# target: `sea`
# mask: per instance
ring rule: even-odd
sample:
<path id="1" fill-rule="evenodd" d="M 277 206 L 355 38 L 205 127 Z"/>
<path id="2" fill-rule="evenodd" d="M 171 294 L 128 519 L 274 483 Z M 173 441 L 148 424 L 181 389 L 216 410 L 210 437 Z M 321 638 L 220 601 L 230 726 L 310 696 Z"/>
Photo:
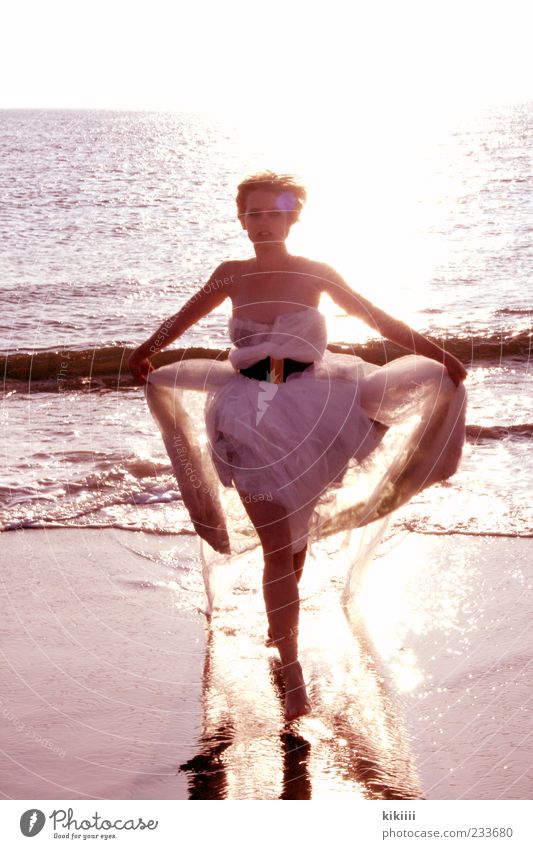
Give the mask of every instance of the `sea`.
<path id="1" fill-rule="evenodd" d="M 532 510 L 532 190 L 533 102 L 439 117 L 376 108 L 370 115 L 354 103 L 344 115 L 240 116 L 144 112 L 0 110 L 0 362 L 2 368 L 0 494 L 0 558 L 2 562 L 4 681 L 0 703 L 6 754 L 0 784 L 8 798 L 269 798 L 474 799 L 530 799 L 530 617 Z M 348 566 L 319 539 L 302 578 L 301 655 L 314 712 L 294 729 L 283 728 L 283 681 L 272 650 L 265 647 L 266 626 L 259 567 L 238 578 L 226 603 L 209 620 L 202 617 L 203 583 L 195 535 L 144 394 L 127 373 L 127 355 L 197 290 L 223 259 L 250 257 L 250 245 L 236 218 L 235 187 L 246 175 L 265 169 L 298 174 L 308 188 L 308 204 L 290 236 L 288 249 L 335 266 L 356 291 L 457 355 L 468 369 L 467 437 L 460 468 L 451 480 L 427 489 L 395 513 L 375 558 L 365 573 L 350 621 L 338 609 Z M 324 298 L 330 345 L 371 359 L 383 348 L 370 329 Z M 173 346 L 212 357 L 229 347 L 227 302 L 186 332 Z"/>
<path id="2" fill-rule="evenodd" d="M 183 534 L 193 533 L 157 429 L 147 411 L 142 390 L 131 383 L 126 368 L 127 350 L 135 347 L 194 293 L 223 259 L 249 257 L 251 249 L 235 215 L 235 186 L 245 175 L 267 168 L 298 173 L 308 186 L 309 205 L 290 235 L 289 250 L 328 262 L 342 272 L 354 289 L 451 350 L 468 367 L 468 434 L 462 465 L 452 482 L 425 492 L 396 516 L 397 526 L 430 533 L 532 536 L 531 508 L 533 415 L 531 386 L 532 262 L 532 173 L 533 103 L 481 110 L 431 127 L 398 122 L 385 133 L 385 123 L 361 117 L 359 127 L 268 126 L 201 114 L 96 111 L 10 110 L 0 112 L 0 299 L 0 347 L 3 376 L 0 528 L 4 530 L 80 525 Z M 357 343 L 362 357 L 375 343 L 370 330 L 329 301 L 324 303 L 330 342 L 344 347 Z M 175 346 L 226 350 L 228 302 L 186 332 Z"/>

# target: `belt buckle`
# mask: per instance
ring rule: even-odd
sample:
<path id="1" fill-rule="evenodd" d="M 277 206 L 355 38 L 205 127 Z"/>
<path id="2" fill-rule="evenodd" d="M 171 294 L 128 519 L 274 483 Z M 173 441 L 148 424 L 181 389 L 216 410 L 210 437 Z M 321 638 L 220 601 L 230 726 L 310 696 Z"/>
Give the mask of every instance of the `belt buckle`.
<path id="1" fill-rule="evenodd" d="M 270 357 L 270 365 L 268 377 L 268 382 L 278 384 L 284 383 L 284 360 L 276 358 Z"/>

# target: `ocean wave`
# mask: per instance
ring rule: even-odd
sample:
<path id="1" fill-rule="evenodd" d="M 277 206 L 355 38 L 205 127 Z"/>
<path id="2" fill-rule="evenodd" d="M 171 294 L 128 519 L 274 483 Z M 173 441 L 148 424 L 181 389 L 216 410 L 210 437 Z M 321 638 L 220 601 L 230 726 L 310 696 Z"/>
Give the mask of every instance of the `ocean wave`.
<path id="1" fill-rule="evenodd" d="M 81 389 L 126 388 L 135 385 L 127 364 L 132 348 L 119 345 L 87 349 L 49 350 L 30 352 L 7 352 L 0 356 L 0 371 L 3 375 L 6 388 L 12 384 L 28 383 L 34 391 L 64 391 Z M 433 340 L 462 361 L 466 365 L 480 361 L 499 361 L 503 359 L 512 358 L 528 361 L 532 353 L 532 331 L 526 330 L 514 335 L 503 336 L 499 334 L 483 337 L 453 337 Z M 332 344 L 327 347 L 331 352 L 357 355 L 374 364 L 381 365 L 407 353 L 398 346 L 383 340 L 372 340 L 360 345 L 344 345 Z M 227 358 L 229 350 L 203 347 L 191 347 L 162 352 L 153 358 L 152 362 L 156 367 L 184 359 L 202 358 L 223 360 Z"/>
<path id="2" fill-rule="evenodd" d="M 16 492 L 4 510 L 0 511 L 0 532 L 32 528 L 65 527 L 114 527 L 123 526 L 129 530 L 155 528 L 161 532 L 174 532 L 177 524 L 181 525 L 188 520 L 179 491 L 174 487 L 146 488 L 142 490 L 122 487 L 115 493 L 108 491 L 95 491 L 89 486 L 83 488 L 70 485 L 66 494 L 43 498 L 37 495 L 20 499 Z M 170 517 L 161 525 L 165 507 L 171 507 Z"/>
<path id="3" fill-rule="evenodd" d="M 196 531 L 192 528 L 183 527 L 176 529 L 165 526 L 154 526 L 140 522 L 136 523 L 126 523 L 119 520 L 82 522 L 67 519 L 63 520 L 29 519 L 12 522 L 0 527 L 0 533 L 25 530 L 42 530 L 74 528 L 86 530 L 113 529 L 162 536 L 196 536 Z M 482 537 L 516 539 L 533 539 L 533 532 L 517 530 L 501 531 L 489 529 L 469 529 L 454 527 L 445 529 L 435 528 L 429 528 L 422 519 L 420 522 L 413 521 L 400 523 L 392 531 L 393 535 L 404 532 L 423 535 L 449 537 L 454 536 Z"/>
<path id="4" fill-rule="evenodd" d="M 501 425 L 488 426 L 484 426 L 472 424 L 467 426 L 466 431 L 467 440 L 470 442 L 477 442 L 481 440 L 523 439 L 531 439 L 533 436 L 533 424 L 524 423 L 524 424 L 511 425 L 499 426 Z"/>
<path id="5" fill-rule="evenodd" d="M 135 524 L 129 524 L 118 521 L 100 522 L 77 522 L 67 519 L 63 521 L 42 519 L 38 520 L 27 519 L 12 522 L 0 527 L 0 533 L 25 530 L 36 530 L 70 528 L 75 528 L 88 530 L 107 529 L 112 529 L 136 532 L 142 531 L 143 533 L 164 536 L 196 536 L 196 531 L 188 528 L 173 529 L 166 527 L 155 527 L 139 523 Z"/>
<path id="6" fill-rule="evenodd" d="M 458 536 L 481 537 L 519 539 L 529 539 L 533 538 L 533 532 L 525 531 L 501 531 L 482 529 L 448 528 L 450 529 L 427 528 L 423 521 L 419 522 L 414 521 L 410 522 L 405 522 L 397 528 L 397 532 L 405 531 L 410 533 L 414 533 L 431 536 Z"/>
<path id="7" fill-rule="evenodd" d="M 0 514 L 0 531 L 40 528 L 65 527 L 109 527 L 165 533 L 176 533 L 189 526 L 189 520 L 170 465 L 165 463 L 154 463 L 130 457 L 118 467 L 115 463 L 98 462 L 99 469 L 80 475 L 74 480 L 41 478 L 37 484 L 0 488 L 0 500 L 3 504 Z M 528 525 L 528 499 L 518 494 L 513 510 L 493 524 L 494 517 L 482 510 L 477 519 L 470 514 L 466 523 L 452 516 L 448 527 L 437 526 L 429 519 L 425 500 L 413 507 L 410 530 L 426 533 L 465 533 L 477 535 L 523 535 Z M 498 453 L 497 439 L 512 442 L 522 451 L 527 449 L 525 442 L 533 437 L 533 424 L 498 426 L 473 425 L 467 426 L 467 441 L 475 445 L 485 440 L 491 441 Z M 514 487 L 512 475 L 507 484 Z M 90 452 L 85 452 L 83 456 L 85 462 Z M 442 485 L 442 495 L 448 485 Z"/>
<path id="8" fill-rule="evenodd" d="M 88 386 L 97 388 L 104 387 L 125 388 L 135 384 L 128 368 L 128 358 L 134 349 L 123 346 L 109 346 L 90 349 L 47 350 L 34 352 L 9 352 L 0 356 L 0 370 L 6 382 L 22 382 L 31 384 L 33 390 L 42 388 L 48 391 L 78 389 Z M 162 352 L 152 359 L 156 367 L 187 358 L 226 359 L 228 351 L 199 347 Z"/>

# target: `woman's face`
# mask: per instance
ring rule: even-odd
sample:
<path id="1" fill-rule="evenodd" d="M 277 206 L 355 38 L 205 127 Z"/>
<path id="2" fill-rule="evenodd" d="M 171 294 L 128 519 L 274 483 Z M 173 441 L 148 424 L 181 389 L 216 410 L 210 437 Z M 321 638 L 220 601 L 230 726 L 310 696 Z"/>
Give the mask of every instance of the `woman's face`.
<path id="1" fill-rule="evenodd" d="M 292 214 L 283 208 L 283 196 L 268 189 L 257 188 L 251 191 L 247 198 L 246 209 L 241 219 L 242 226 L 247 232 L 250 240 L 254 243 L 284 242 L 288 236 L 292 222 Z"/>

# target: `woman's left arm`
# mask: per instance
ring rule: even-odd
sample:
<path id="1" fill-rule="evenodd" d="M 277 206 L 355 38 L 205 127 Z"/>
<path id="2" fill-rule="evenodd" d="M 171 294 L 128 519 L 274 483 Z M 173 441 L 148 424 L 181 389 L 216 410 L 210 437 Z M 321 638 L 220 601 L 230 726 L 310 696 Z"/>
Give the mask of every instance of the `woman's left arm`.
<path id="1" fill-rule="evenodd" d="M 357 316 L 372 328 L 378 331 L 382 336 L 404 348 L 412 353 L 427 357 L 442 363 L 447 370 L 450 377 L 456 386 L 466 378 L 467 374 L 466 370 L 458 359 L 442 348 L 414 330 L 404 323 L 391 316 L 351 289 L 343 278 L 332 269 L 326 266 L 327 271 L 324 275 L 324 291 L 340 306 L 349 314 Z"/>

